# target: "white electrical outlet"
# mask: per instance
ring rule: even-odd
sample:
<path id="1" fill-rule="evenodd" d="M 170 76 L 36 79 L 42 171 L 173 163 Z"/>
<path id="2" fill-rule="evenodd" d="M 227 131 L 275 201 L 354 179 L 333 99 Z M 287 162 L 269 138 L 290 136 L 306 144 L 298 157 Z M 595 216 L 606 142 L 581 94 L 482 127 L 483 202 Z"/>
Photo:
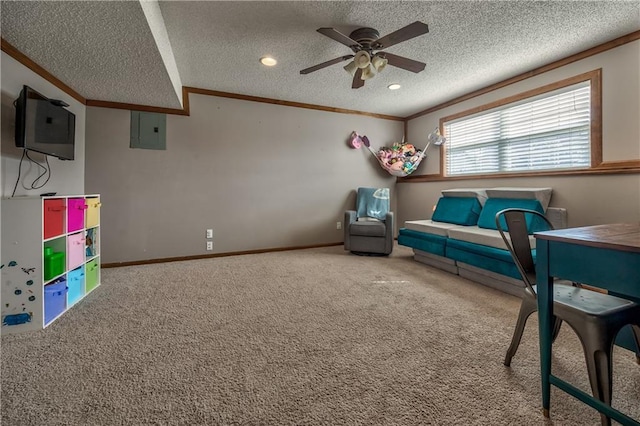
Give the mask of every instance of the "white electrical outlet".
<path id="1" fill-rule="evenodd" d="M 342 229 L 342 224 L 339 220 L 337 223 L 336 221 L 336 229 L 338 230 Z"/>
<path id="2" fill-rule="evenodd" d="M 207 241 L 206 244 L 206 250 L 209 251 L 213 250 L 213 242 L 211 241 Z"/>
<path id="3" fill-rule="evenodd" d="M 213 238 L 213 229 L 206 229 L 206 238 L 209 239 Z"/>

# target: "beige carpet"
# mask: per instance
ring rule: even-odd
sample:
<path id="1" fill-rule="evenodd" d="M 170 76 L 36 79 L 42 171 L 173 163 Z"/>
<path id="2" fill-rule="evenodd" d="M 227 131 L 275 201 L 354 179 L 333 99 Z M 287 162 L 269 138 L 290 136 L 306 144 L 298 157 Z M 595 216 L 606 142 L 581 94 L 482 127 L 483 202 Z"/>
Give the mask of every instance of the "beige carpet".
<path id="1" fill-rule="evenodd" d="M 598 425 L 599 417 L 592 409 L 555 389 L 552 394 L 552 422 L 544 420 L 541 413 L 536 318 L 532 316 L 511 369 L 501 365 L 516 319 L 520 299 L 412 261 L 410 250 L 398 246 L 390 258 L 353 256 L 338 247 L 323 248 L 102 270 L 102 287 L 42 332 L 2 337 L 2 425 L 198 425 L 203 424 L 286 425 L 354 424 L 369 425 Z M 614 405 L 640 420 L 640 367 L 634 363 L 631 352 L 615 349 Z M 565 326 L 554 348 L 554 372 L 587 390 L 586 370 L 577 337 Z"/>

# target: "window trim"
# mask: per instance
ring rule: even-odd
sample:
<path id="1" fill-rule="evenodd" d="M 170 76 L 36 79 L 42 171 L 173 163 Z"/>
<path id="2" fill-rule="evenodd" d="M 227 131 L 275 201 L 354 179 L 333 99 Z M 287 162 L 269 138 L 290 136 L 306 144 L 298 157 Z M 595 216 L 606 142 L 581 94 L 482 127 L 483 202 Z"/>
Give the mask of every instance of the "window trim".
<path id="1" fill-rule="evenodd" d="M 591 87 L 590 100 L 590 144 L 591 154 L 590 167 L 572 169 L 568 172 L 581 172 L 599 167 L 603 163 L 602 152 L 602 68 L 581 74 L 553 83 L 492 102 L 441 118 L 439 122 L 440 133 L 446 137 L 443 123 L 479 113 L 533 97 L 579 83 L 588 81 Z M 557 174 L 558 170 L 512 172 L 502 172 L 487 174 L 467 174 L 463 176 L 448 176 L 445 171 L 447 144 L 440 146 L 440 169 L 438 177 L 447 179 L 493 177 L 499 178 L 503 177 L 536 176 Z"/>

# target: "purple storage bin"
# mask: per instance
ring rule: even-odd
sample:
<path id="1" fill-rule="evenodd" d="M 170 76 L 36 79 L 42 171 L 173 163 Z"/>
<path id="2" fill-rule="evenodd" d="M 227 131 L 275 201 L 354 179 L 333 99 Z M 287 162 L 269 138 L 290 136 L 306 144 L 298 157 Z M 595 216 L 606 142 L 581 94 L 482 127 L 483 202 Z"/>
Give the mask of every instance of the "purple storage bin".
<path id="1" fill-rule="evenodd" d="M 44 287 L 44 308 L 45 326 L 65 311 L 66 306 L 67 288 L 67 284 L 66 279 L 62 278 Z"/>

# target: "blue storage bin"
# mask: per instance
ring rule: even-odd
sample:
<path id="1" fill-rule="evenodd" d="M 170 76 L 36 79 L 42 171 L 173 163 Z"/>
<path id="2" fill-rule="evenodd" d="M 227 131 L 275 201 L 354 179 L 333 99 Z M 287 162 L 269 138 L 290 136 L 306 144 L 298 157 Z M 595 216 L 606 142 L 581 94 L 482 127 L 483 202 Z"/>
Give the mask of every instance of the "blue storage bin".
<path id="1" fill-rule="evenodd" d="M 67 302 L 67 306 L 71 306 L 81 299 L 85 293 L 84 289 L 85 287 L 85 280 L 84 265 L 68 273 L 68 283 Z"/>
<path id="2" fill-rule="evenodd" d="M 44 287 L 44 308 L 45 326 L 65 311 L 67 294 L 67 282 L 65 278 L 62 278 Z"/>

